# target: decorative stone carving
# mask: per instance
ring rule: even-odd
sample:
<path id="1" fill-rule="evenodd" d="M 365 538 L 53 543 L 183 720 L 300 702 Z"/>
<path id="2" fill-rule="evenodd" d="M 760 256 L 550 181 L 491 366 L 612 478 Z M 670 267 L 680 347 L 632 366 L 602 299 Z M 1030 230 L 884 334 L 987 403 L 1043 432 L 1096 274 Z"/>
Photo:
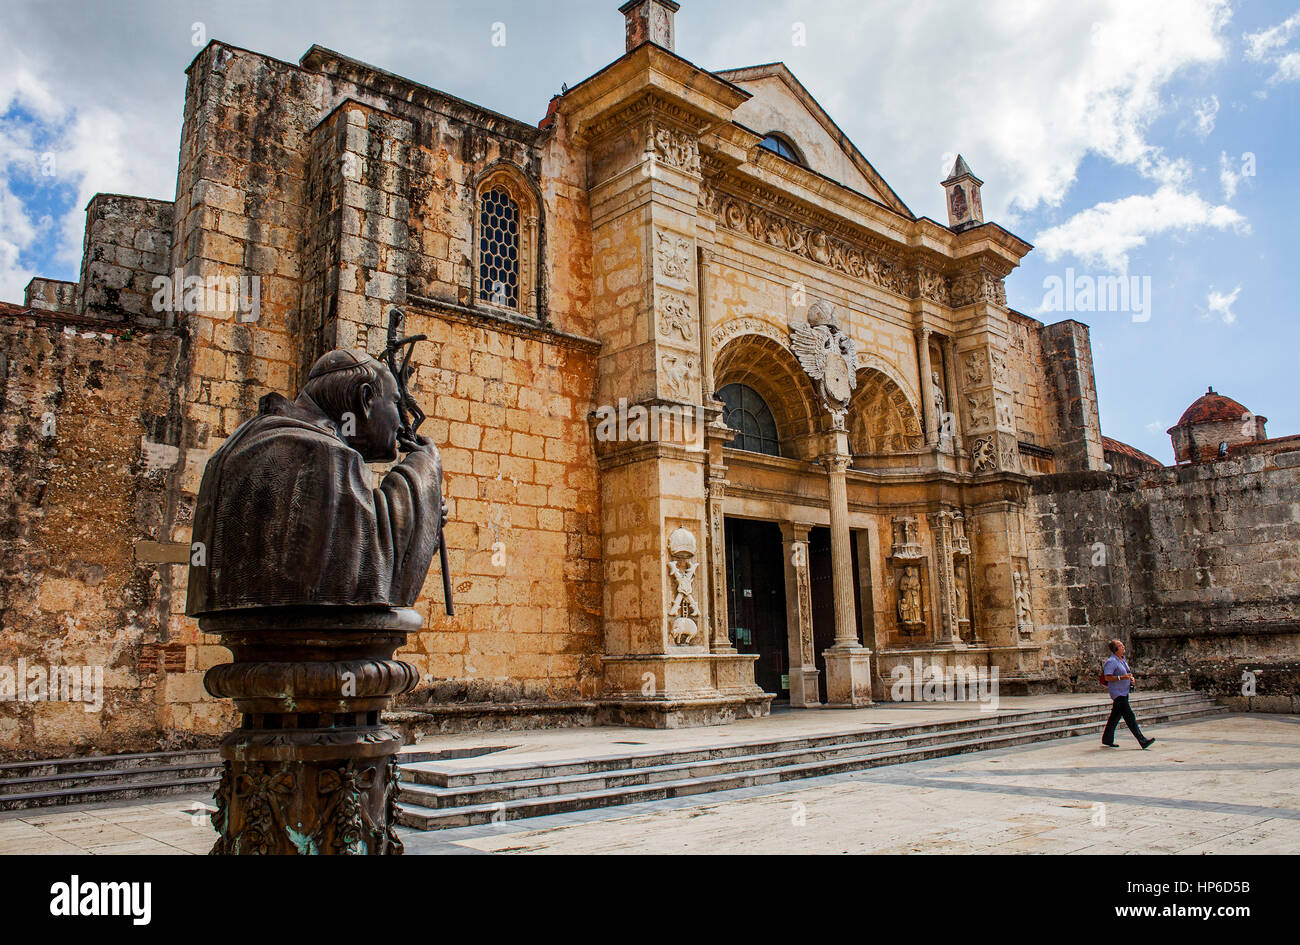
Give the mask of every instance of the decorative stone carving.
<path id="1" fill-rule="evenodd" d="M 970 624 L 970 617 L 968 587 L 968 576 L 967 565 L 963 562 L 954 562 L 954 586 L 955 614 L 959 624 Z"/>
<path id="2" fill-rule="evenodd" d="M 664 391 L 667 396 L 683 401 L 694 401 L 696 372 L 696 358 L 669 353 L 663 353 L 661 359 Z"/>
<path id="3" fill-rule="evenodd" d="M 893 535 L 891 557 L 898 559 L 920 559 L 923 555 L 922 548 L 919 538 L 917 520 L 914 515 L 894 516 L 891 523 Z"/>
<path id="4" fill-rule="evenodd" d="M 1009 373 L 1005 356 L 999 352 L 995 351 L 990 351 L 990 359 L 993 384 L 1006 385 L 1009 380 Z"/>
<path id="5" fill-rule="evenodd" d="M 958 307 L 980 301 L 985 301 L 1002 306 L 1006 305 L 1005 287 L 1003 281 L 991 272 L 982 269 L 975 272 L 962 274 L 952 280 L 950 290 L 951 306 Z"/>
<path id="6" fill-rule="evenodd" d="M 833 415 L 839 414 L 837 428 L 842 428 L 843 414 L 856 387 L 858 366 L 855 345 L 851 338 L 840 330 L 833 307 L 822 299 L 809 306 L 808 321 L 794 323 L 791 328 L 790 346 L 807 374 L 816 384 L 824 405 Z"/>
<path id="7" fill-rule="evenodd" d="M 898 586 L 897 614 L 900 626 L 907 630 L 913 630 L 923 625 L 923 613 L 921 595 L 920 568 L 914 565 L 901 568 Z"/>
<path id="8" fill-rule="evenodd" d="M 977 387 L 983 384 L 986 378 L 983 353 L 977 350 L 966 352 L 962 357 L 965 387 Z"/>
<path id="9" fill-rule="evenodd" d="M 663 276 L 689 281 L 693 258 L 690 241 L 684 237 L 661 230 L 656 230 L 656 249 L 660 272 Z"/>
<path id="10" fill-rule="evenodd" d="M 1002 449 L 1000 454 L 1001 468 L 1008 471 L 1017 471 L 1019 467 L 1018 458 L 1018 452 L 1013 445 L 1005 445 Z"/>
<path id="11" fill-rule="evenodd" d="M 648 123 L 647 150 L 656 160 L 675 168 L 696 173 L 700 172 L 700 161 L 697 143 L 694 136 L 652 121 Z"/>
<path id="12" fill-rule="evenodd" d="M 1029 591 L 1028 579 L 1022 565 L 1017 564 L 1013 571 L 1013 584 L 1016 622 L 1016 627 L 1019 633 L 1026 636 L 1031 634 L 1033 630 L 1032 608 Z"/>
<path id="13" fill-rule="evenodd" d="M 668 569 L 673 582 L 674 598 L 668 610 L 670 638 L 675 646 L 690 646 L 699 630 L 695 618 L 701 615 L 694 593 L 694 577 L 699 565 L 696 559 L 697 544 L 694 534 L 684 527 L 678 527 L 668 537 Z"/>
<path id="14" fill-rule="evenodd" d="M 995 471 L 997 467 L 996 448 L 992 437 L 982 437 L 975 441 L 972 450 L 972 473 Z"/>
<path id="15" fill-rule="evenodd" d="M 971 554 L 969 539 L 965 531 L 965 518 L 961 512 L 954 512 L 952 520 L 952 539 L 954 556 L 966 557 Z"/>
<path id="16" fill-rule="evenodd" d="M 715 352 L 720 351 L 726 343 L 742 335 L 754 335 L 776 341 L 784 345 L 788 339 L 788 333 L 783 327 L 779 327 L 759 317 L 744 315 L 724 322 L 713 329 L 710 334 L 711 345 Z"/>
<path id="17" fill-rule="evenodd" d="M 946 412 L 946 399 L 938 371 L 931 371 L 931 383 L 936 416 L 941 422 Z"/>
<path id="18" fill-rule="evenodd" d="M 1014 418 L 1014 412 L 1006 396 L 1000 393 L 994 393 L 995 414 L 998 428 L 1003 430 L 1014 431 L 1015 427 Z"/>
<path id="19" fill-rule="evenodd" d="M 660 296 L 658 325 L 660 334 L 666 337 L 679 336 L 683 342 L 694 342 L 696 335 L 696 329 L 689 302 L 685 297 L 671 293 L 665 293 Z"/>
<path id="20" fill-rule="evenodd" d="M 993 427 L 993 400 L 991 392 L 987 390 L 966 395 L 969 424 L 970 429 L 985 429 Z"/>

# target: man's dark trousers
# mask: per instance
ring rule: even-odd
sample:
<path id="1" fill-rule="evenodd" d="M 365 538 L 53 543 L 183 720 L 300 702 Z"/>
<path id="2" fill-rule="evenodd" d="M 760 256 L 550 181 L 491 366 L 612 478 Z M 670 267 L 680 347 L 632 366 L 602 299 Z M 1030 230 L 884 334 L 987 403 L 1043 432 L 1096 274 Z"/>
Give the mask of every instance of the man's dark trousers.
<path id="1" fill-rule="evenodd" d="M 1116 729 L 1121 716 L 1135 738 L 1141 743 L 1145 742 L 1145 738 L 1142 733 L 1129 703 L 1128 695 L 1114 697 L 1111 712 L 1107 721 L 1102 739 L 1103 743 L 1113 743 Z"/>

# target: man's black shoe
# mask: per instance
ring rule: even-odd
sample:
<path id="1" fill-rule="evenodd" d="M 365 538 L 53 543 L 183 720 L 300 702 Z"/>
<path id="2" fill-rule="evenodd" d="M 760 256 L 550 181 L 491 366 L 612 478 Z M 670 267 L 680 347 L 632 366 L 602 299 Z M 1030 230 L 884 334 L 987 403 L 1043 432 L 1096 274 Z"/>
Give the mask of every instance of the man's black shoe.
<path id="1" fill-rule="evenodd" d="M 1107 742 L 1103 741 L 1101 743 L 1103 747 L 1111 748 L 1115 748 L 1118 746 L 1112 742 Z"/>
<path id="2" fill-rule="evenodd" d="M 1153 744 L 1156 738 L 1148 738 L 1141 742 L 1141 748 L 1145 750 L 1152 744 Z"/>

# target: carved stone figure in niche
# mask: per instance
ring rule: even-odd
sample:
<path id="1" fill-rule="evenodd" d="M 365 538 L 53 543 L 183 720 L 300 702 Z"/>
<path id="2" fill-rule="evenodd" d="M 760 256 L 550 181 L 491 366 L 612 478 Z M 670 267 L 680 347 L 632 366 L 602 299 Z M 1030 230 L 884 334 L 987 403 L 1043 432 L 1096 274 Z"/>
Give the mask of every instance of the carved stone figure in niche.
<path id="1" fill-rule="evenodd" d="M 919 567 L 911 566 L 903 569 L 899 581 L 897 613 L 901 625 L 918 625 L 922 623 L 922 614 L 920 572 Z"/>
<path id="2" fill-rule="evenodd" d="M 676 646 L 689 646 L 694 639 L 698 628 L 695 618 L 701 615 L 694 594 L 694 576 L 698 567 L 695 557 L 697 546 L 694 534 L 684 527 L 679 527 L 671 533 L 668 540 L 669 560 L 669 572 L 673 581 L 674 597 L 667 614 L 671 618 L 670 635 Z"/>
<path id="3" fill-rule="evenodd" d="M 934 404 L 937 417 L 942 418 L 946 411 L 946 400 L 938 372 L 932 372 L 931 378 Z"/>
<path id="4" fill-rule="evenodd" d="M 972 470 L 976 473 L 996 470 L 997 461 L 994 444 L 991 438 L 986 437 L 977 440 L 974 445 L 972 453 Z"/>
<path id="5" fill-rule="evenodd" d="M 1029 633 L 1033 630 L 1032 611 L 1027 578 L 1019 566 L 1013 572 L 1013 583 L 1017 629 L 1022 633 Z"/>
<path id="6" fill-rule="evenodd" d="M 797 322 L 791 326 L 791 347 L 808 376 L 816 383 L 824 404 L 832 414 L 843 414 L 857 385 L 858 364 L 855 344 L 850 337 L 840 330 L 832 305 L 824 300 L 817 300 L 810 305 L 807 323 Z"/>
<path id="7" fill-rule="evenodd" d="M 966 563 L 956 562 L 954 566 L 954 581 L 955 609 L 956 617 L 959 622 L 970 622 L 970 617 L 967 582 L 968 582 Z"/>
<path id="8" fill-rule="evenodd" d="M 955 512 L 952 518 L 952 542 L 954 555 L 965 556 L 970 555 L 970 546 L 968 537 L 965 531 L 965 522 L 964 515 L 959 512 Z"/>

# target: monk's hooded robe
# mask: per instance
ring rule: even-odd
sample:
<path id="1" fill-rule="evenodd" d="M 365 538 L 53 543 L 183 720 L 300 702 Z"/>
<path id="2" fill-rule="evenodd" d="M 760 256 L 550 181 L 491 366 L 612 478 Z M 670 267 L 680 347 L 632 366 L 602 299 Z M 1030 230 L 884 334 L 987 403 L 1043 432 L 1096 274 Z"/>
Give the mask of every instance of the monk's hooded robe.
<path id="1" fill-rule="evenodd" d="M 201 484 L 194 521 L 192 555 L 188 586 L 187 614 L 194 616 L 221 610 L 290 605 L 350 605 L 411 606 L 416 600 L 441 537 L 441 462 L 436 450 L 409 452 L 374 489 L 372 472 L 360 454 L 341 439 L 337 425 L 314 404 L 293 402 L 274 392 L 260 399 L 259 414 L 239 427 L 208 461 Z"/>

